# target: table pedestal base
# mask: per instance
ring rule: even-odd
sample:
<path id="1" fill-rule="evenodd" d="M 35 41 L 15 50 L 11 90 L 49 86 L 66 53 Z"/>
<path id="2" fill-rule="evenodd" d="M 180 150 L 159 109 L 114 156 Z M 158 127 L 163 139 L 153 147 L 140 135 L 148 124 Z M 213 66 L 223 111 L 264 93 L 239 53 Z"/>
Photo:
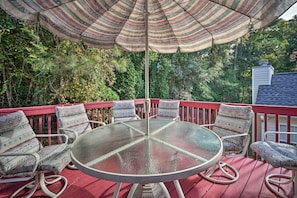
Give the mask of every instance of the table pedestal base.
<path id="1" fill-rule="evenodd" d="M 153 183 L 149 184 L 133 184 L 130 191 L 128 195 L 128 198 L 164 198 L 162 197 L 170 198 L 169 192 L 168 191 L 164 184 L 165 183 Z"/>

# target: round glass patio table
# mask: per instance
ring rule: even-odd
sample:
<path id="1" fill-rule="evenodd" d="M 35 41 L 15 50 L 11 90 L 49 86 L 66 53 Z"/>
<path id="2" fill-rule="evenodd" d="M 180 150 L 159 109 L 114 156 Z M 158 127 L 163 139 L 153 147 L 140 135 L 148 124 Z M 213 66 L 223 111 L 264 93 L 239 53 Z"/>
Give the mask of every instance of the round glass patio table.
<path id="1" fill-rule="evenodd" d="M 149 122 L 150 131 L 148 136 L 145 132 L 145 120 L 139 120 L 116 123 L 97 128 L 80 136 L 72 145 L 71 158 L 76 167 L 85 173 L 98 178 L 118 182 L 118 185 L 113 197 L 116 197 L 120 187 L 121 182 L 137 184 L 141 184 L 160 183 L 165 188 L 163 182 L 174 181 L 180 197 L 183 197 L 181 189 L 179 185 L 178 180 L 198 173 L 216 164 L 219 160 L 222 154 L 222 143 L 220 138 L 213 132 L 204 127 L 188 122 L 167 120 L 151 119 Z M 165 194 L 169 195 L 168 190 Z"/>

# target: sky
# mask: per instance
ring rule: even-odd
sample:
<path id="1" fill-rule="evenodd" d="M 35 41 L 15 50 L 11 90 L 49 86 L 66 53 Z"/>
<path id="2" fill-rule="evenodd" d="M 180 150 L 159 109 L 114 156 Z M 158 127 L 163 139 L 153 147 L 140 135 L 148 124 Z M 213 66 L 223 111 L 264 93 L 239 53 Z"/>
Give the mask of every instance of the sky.
<path id="1" fill-rule="evenodd" d="M 285 20 L 289 20 L 293 18 L 294 15 L 297 15 L 297 4 L 296 2 L 293 6 L 282 15 L 279 17 Z"/>

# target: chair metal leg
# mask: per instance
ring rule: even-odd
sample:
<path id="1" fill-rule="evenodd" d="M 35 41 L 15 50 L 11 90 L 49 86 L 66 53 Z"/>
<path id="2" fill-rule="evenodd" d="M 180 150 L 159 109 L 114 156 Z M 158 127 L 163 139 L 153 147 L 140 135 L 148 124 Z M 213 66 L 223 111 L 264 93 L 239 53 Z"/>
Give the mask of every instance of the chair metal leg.
<path id="1" fill-rule="evenodd" d="M 32 181 L 24 185 L 15 191 L 10 197 L 11 198 L 12 198 L 16 197 L 19 193 L 25 189 L 31 189 L 29 193 L 26 197 L 27 198 L 33 197 L 32 196 L 35 192 L 38 186 L 38 176 L 35 176 L 35 180 Z"/>
<path id="2" fill-rule="evenodd" d="M 139 184 L 138 183 L 134 183 L 136 184 L 133 184 L 131 188 L 127 197 L 129 198 L 133 198 L 132 197 L 134 194 Z"/>
<path id="3" fill-rule="evenodd" d="M 286 184 L 290 184 L 288 183 L 294 182 L 294 198 L 297 198 L 297 192 L 296 194 L 297 187 L 297 183 L 296 170 L 292 170 L 292 176 L 290 176 L 283 174 L 271 174 L 267 176 L 266 175 L 265 182 L 267 186 L 273 193 L 282 198 L 287 198 L 287 196 L 286 195 L 282 193 L 277 190 L 278 189 L 277 185 Z M 285 179 L 287 180 L 282 181 L 278 180 L 281 178 Z M 278 179 L 273 179 L 276 178 Z"/>
<path id="4" fill-rule="evenodd" d="M 17 190 L 10 196 L 11 198 L 15 197 L 22 191 L 27 188 L 31 189 L 30 193 L 26 196 L 26 198 L 30 198 L 35 192 L 39 184 L 44 193 L 50 197 L 57 197 L 61 195 L 66 188 L 68 183 L 67 179 L 63 176 L 59 175 L 53 175 L 45 176 L 44 173 L 40 173 L 35 175 L 35 180 L 32 181 L 26 184 Z M 49 190 L 47 186 L 55 183 L 56 182 L 60 181 L 61 180 L 64 182 L 62 187 L 58 193 L 55 193 Z"/>
<path id="5" fill-rule="evenodd" d="M 230 184 L 236 182 L 239 178 L 239 173 L 234 167 L 229 164 L 226 163 L 222 161 L 220 161 L 219 160 L 218 167 L 223 174 L 222 177 L 224 177 L 228 179 L 226 180 L 222 180 L 216 179 L 212 177 L 213 173 L 217 170 L 216 165 L 207 170 L 207 171 L 200 173 L 200 177 L 201 176 L 206 179 L 212 182 L 220 184 Z M 231 173 L 233 174 L 230 174 Z"/>
<path id="6" fill-rule="evenodd" d="M 160 182 L 158 183 L 161 188 L 162 189 L 164 194 L 166 198 L 170 198 L 170 195 L 164 183 L 162 182 Z M 181 196 L 180 198 L 182 198 Z"/>
<path id="7" fill-rule="evenodd" d="M 164 183 L 162 182 L 158 182 L 160 183 L 143 184 L 139 184 L 137 183 L 132 185 L 132 186 L 127 197 L 129 198 L 140 197 L 146 197 L 155 198 L 161 197 L 170 198 L 170 195 Z"/>
<path id="8" fill-rule="evenodd" d="M 60 175 L 53 175 L 45 176 L 44 173 L 41 173 L 40 176 L 40 184 L 41 188 L 45 194 L 51 197 L 57 197 L 61 195 L 67 187 L 68 181 L 64 176 Z M 64 182 L 62 185 L 61 189 L 56 193 L 53 192 L 49 190 L 47 186 L 48 186 L 57 182 L 60 181 Z"/>
<path id="9" fill-rule="evenodd" d="M 117 198 L 119 193 L 120 189 L 122 183 L 118 182 L 116 185 L 116 186 L 115 190 L 113 194 L 113 198 Z"/>
<path id="10" fill-rule="evenodd" d="M 294 179 L 294 198 L 297 198 L 297 170 L 293 170 L 293 174 L 292 172 Z"/>
<path id="11" fill-rule="evenodd" d="M 179 196 L 179 198 L 184 198 L 184 195 L 182 189 L 178 180 L 174 180 L 174 184 Z"/>

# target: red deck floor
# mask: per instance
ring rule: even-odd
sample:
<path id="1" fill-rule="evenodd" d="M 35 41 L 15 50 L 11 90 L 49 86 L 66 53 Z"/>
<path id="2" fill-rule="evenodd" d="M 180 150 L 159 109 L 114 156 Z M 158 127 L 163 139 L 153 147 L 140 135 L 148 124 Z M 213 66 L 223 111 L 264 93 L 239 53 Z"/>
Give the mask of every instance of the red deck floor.
<path id="1" fill-rule="evenodd" d="M 195 175 L 185 179 L 180 180 L 180 183 L 186 198 L 216 198 L 220 197 L 233 198 L 254 198 L 259 197 L 264 198 L 271 198 L 276 197 L 273 193 L 268 190 L 264 182 L 265 175 L 272 173 L 280 173 L 280 172 L 291 175 L 291 171 L 280 168 L 276 169 L 266 163 L 243 157 L 244 158 L 236 158 L 226 160 L 229 162 L 235 167 L 239 169 L 240 177 L 238 181 L 230 185 L 226 185 L 214 184 L 202 178 L 198 175 Z M 115 187 L 116 183 L 114 182 L 103 180 L 87 175 L 78 170 L 74 170 L 64 169 L 62 175 L 66 176 L 68 180 L 68 187 L 60 197 L 63 198 L 111 198 Z M 15 183 L 1 184 L 0 189 L 0 197 L 7 197 L 24 183 L 18 182 L 20 183 Z M 119 198 L 125 198 L 129 191 L 131 184 L 122 184 Z M 172 198 L 178 198 L 177 193 L 172 182 L 168 182 L 166 185 Z M 293 197 L 293 184 L 288 184 L 283 187 L 283 189 L 289 197 Z M 45 197 L 41 190 L 38 190 L 33 197 Z M 51 188 L 58 188 L 55 185 Z"/>

